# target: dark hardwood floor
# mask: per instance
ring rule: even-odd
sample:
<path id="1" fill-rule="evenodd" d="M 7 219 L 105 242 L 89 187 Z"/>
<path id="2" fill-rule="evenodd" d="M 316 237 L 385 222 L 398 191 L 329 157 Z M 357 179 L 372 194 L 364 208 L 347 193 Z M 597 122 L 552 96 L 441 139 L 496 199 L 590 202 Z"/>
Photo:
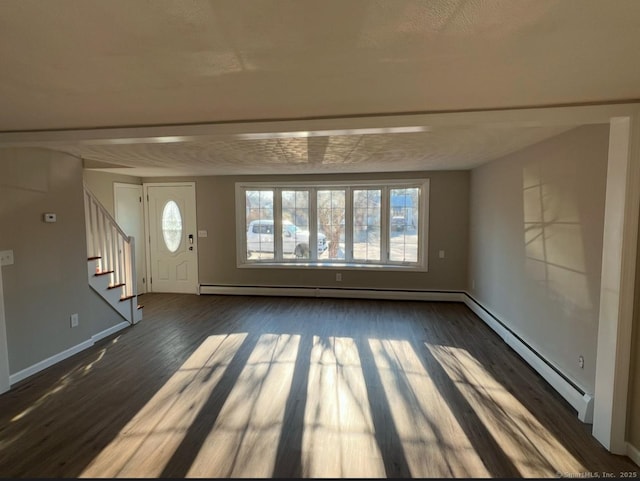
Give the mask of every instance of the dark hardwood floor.
<path id="1" fill-rule="evenodd" d="M 147 294 L 143 298 L 145 320 L 22 382 L 0 397 L 0 477 L 365 477 L 554 477 L 586 472 L 638 471 L 638 467 L 625 457 L 611 455 L 598 443 L 563 400 L 463 304 L 356 300 Z"/>

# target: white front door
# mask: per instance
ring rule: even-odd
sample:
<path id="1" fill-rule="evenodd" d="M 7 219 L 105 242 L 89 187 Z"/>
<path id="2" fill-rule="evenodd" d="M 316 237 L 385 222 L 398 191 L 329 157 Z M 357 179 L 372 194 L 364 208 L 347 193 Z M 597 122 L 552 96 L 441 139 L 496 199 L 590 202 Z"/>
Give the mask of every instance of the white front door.
<path id="1" fill-rule="evenodd" d="M 149 234 L 149 275 L 148 292 L 198 293 L 198 270 L 195 183 L 163 183 L 161 184 L 144 184 L 147 200 L 147 214 Z"/>
<path id="2" fill-rule="evenodd" d="M 143 190 L 142 185 L 119 183 L 114 183 L 114 195 L 115 219 L 124 232 L 129 236 L 134 237 L 135 243 L 135 263 L 137 286 L 137 294 L 146 293 L 145 243 L 144 234 L 144 217 L 142 200 L 143 194 Z"/>

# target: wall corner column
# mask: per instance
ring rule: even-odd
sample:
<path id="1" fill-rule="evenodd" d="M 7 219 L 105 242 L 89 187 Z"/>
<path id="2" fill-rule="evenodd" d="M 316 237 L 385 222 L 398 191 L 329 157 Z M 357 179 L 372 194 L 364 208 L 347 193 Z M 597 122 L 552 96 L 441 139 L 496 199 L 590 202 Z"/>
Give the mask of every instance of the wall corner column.
<path id="1" fill-rule="evenodd" d="M 2 267 L 0 267 L 0 393 L 4 393 L 10 389 L 10 373 L 9 369 L 8 348 L 6 329 L 6 325 L 4 305 L 2 273 Z"/>
<path id="2" fill-rule="evenodd" d="M 596 364 L 594 413 L 592 435 L 606 448 L 614 454 L 626 454 L 626 442 L 625 438 L 633 313 L 635 274 L 640 196 L 640 111 L 630 116 L 610 118 L 610 127 L 604 226 L 602 266 Z"/>

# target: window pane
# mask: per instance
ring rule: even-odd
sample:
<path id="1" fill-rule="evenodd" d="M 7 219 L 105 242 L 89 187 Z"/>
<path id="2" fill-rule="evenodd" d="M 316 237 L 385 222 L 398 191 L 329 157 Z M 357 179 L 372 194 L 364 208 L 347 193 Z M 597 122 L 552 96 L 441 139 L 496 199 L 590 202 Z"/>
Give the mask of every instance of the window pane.
<path id="1" fill-rule="evenodd" d="M 375 190 L 354 190 L 353 194 L 353 254 L 354 260 L 365 261 L 380 261 L 380 225 L 381 211 L 380 207 L 381 191 L 377 189 Z"/>
<path id="2" fill-rule="evenodd" d="M 273 217 L 273 190 L 245 190 L 246 208 L 246 234 L 247 256 L 247 260 L 255 260 L 274 259 Z"/>
<path id="3" fill-rule="evenodd" d="M 309 238 L 309 191 L 282 190 L 282 235 L 283 259 L 310 259 Z"/>
<path id="4" fill-rule="evenodd" d="M 390 189 L 390 260 L 394 262 L 410 262 L 414 263 L 418 261 L 418 243 L 419 199 L 419 188 L 409 188 L 405 189 Z"/>
<path id="5" fill-rule="evenodd" d="M 174 200 L 170 200 L 164 206 L 162 214 L 162 229 L 163 237 L 166 247 L 171 253 L 175 253 L 178 249 L 180 245 L 182 237 L 182 219 L 179 207 Z"/>
<path id="6" fill-rule="evenodd" d="M 345 190 L 318 190 L 317 195 L 318 202 L 317 206 L 318 240 L 319 246 L 318 259 L 345 259 L 344 233 L 345 209 Z M 322 242 L 326 242 L 327 248 L 321 253 Z"/>

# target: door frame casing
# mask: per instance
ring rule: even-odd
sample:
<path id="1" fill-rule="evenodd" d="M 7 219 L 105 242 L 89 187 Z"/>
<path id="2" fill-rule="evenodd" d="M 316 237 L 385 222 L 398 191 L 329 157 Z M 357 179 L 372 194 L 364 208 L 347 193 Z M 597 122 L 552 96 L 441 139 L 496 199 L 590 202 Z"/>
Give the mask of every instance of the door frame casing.
<path id="1" fill-rule="evenodd" d="M 145 256 L 147 287 L 147 292 L 153 292 L 151 273 L 151 249 L 146 247 L 150 245 L 151 239 L 150 219 L 149 208 L 149 187 L 190 187 L 193 189 L 195 216 L 196 224 L 194 227 L 194 232 L 197 232 L 197 205 L 196 182 L 192 181 L 184 182 L 143 182 L 143 204 L 145 236 Z M 196 282 L 194 294 L 200 294 L 199 281 L 198 251 L 196 251 L 195 274 L 196 278 Z M 197 244 L 197 234 L 194 238 Z"/>

